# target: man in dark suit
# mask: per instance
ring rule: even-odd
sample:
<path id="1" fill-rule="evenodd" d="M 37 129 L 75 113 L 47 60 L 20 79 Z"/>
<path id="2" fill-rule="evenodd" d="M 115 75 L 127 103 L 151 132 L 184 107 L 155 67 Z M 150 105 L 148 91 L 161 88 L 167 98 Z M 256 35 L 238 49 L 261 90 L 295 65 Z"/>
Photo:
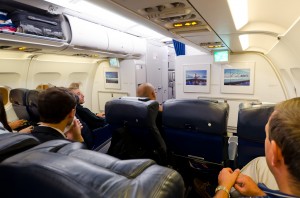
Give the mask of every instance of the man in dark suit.
<path id="1" fill-rule="evenodd" d="M 92 112 L 87 108 L 86 108 L 81 105 L 85 102 L 84 97 L 84 96 L 78 87 L 71 87 L 70 85 L 69 89 L 71 92 L 78 96 L 78 105 L 76 106 L 76 110 L 77 114 L 83 122 L 85 122 L 91 131 L 95 130 L 95 129 L 103 127 L 106 123 L 105 121 L 104 114 L 96 114 Z"/>
<path id="2" fill-rule="evenodd" d="M 50 140 L 61 139 L 68 139 L 74 141 L 83 142 L 83 139 L 81 135 L 81 124 L 78 119 L 74 119 L 76 111 L 76 99 L 73 93 L 69 92 L 66 88 L 54 87 L 46 90 L 40 93 L 38 97 L 38 110 L 40 115 L 41 125 L 33 128 L 32 135 L 39 139 L 42 143 Z"/>

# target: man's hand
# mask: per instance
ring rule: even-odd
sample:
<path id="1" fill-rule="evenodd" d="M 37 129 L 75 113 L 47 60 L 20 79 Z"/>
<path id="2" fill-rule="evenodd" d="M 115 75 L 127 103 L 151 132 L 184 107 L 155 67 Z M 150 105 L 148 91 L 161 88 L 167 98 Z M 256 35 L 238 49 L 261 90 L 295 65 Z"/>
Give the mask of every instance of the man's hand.
<path id="1" fill-rule="evenodd" d="M 218 184 L 225 187 L 226 189 L 230 190 L 233 185 L 234 185 L 236 180 L 240 173 L 240 171 L 241 170 L 237 169 L 234 171 L 233 172 L 231 168 L 223 168 L 220 172 L 218 178 Z"/>
<path id="2" fill-rule="evenodd" d="M 31 133 L 33 129 L 33 126 L 28 126 L 30 127 L 27 127 L 19 131 L 19 133 Z"/>
<path id="3" fill-rule="evenodd" d="M 101 113 L 97 113 L 96 116 L 98 117 L 105 118 L 105 113 L 103 112 Z"/>
<path id="4" fill-rule="evenodd" d="M 67 139 L 80 142 L 84 142 L 84 141 L 81 135 L 81 130 L 82 126 L 81 122 L 77 119 L 74 119 L 73 122 L 72 126 L 70 128 L 66 133 L 65 131 L 65 134 L 67 138 Z"/>
<path id="5" fill-rule="evenodd" d="M 236 184 L 234 186 L 235 189 L 245 196 L 265 196 L 265 194 L 257 185 L 249 176 L 242 174 L 240 174 L 236 181 Z"/>
<path id="6" fill-rule="evenodd" d="M 13 128 L 13 130 L 18 128 L 22 126 L 26 123 L 26 120 L 17 120 L 15 121 L 9 122 L 9 126 L 10 126 L 12 130 Z"/>

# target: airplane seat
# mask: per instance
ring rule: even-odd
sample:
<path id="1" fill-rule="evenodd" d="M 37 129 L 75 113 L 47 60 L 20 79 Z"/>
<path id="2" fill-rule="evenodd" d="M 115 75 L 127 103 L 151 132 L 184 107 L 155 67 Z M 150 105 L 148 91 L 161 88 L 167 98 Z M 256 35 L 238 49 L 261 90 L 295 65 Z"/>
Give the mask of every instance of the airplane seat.
<path id="1" fill-rule="evenodd" d="M 169 152 L 176 163 L 188 160 L 187 161 L 189 166 L 201 173 L 206 172 L 218 172 L 224 165 L 228 158 L 227 149 L 228 144 L 227 141 L 227 124 L 229 109 L 229 105 L 225 103 L 204 100 L 192 99 L 172 99 L 166 101 L 163 105 L 162 120 L 164 137 Z M 203 166 L 200 164 L 206 164 Z"/>
<path id="2" fill-rule="evenodd" d="M 39 144 L 40 142 L 34 137 L 30 135 L 25 134 L 13 133 L 8 133 L 4 134 L 1 134 L 0 137 L 0 161 L 2 161 L 5 159 L 18 153 L 26 150 Z"/>
<path id="3" fill-rule="evenodd" d="M 9 99 L 12 104 L 14 110 L 16 114 L 19 119 L 30 120 L 30 118 L 29 114 L 27 110 L 26 103 L 26 95 L 28 91 L 28 89 L 22 88 L 15 88 L 17 89 L 12 89 L 9 94 Z"/>
<path id="4" fill-rule="evenodd" d="M 107 124 L 104 127 L 93 130 L 93 146 L 92 150 L 100 151 L 106 144 L 110 142 L 112 135 L 111 131 L 114 130 L 112 129 L 114 128 Z"/>
<path id="5" fill-rule="evenodd" d="M 26 106 L 30 117 L 30 121 L 34 123 L 35 124 L 39 122 L 40 120 L 40 118 L 38 110 L 38 96 L 41 91 L 42 90 L 28 90 L 28 92 L 26 94 Z"/>
<path id="6" fill-rule="evenodd" d="M 261 104 L 241 103 L 239 107 L 240 107 L 238 115 L 237 131 L 238 141 L 238 158 L 237 156 L 238 163 L 238 167 L 241 168 L 249 162 L 256 157 L 265 155 L 264 145 L 265 137 L 266 137 L 265 132 L 265 126 L 268 121 L 269 117 L 274 109 L 274 104 Z"/>
<path id="7" fill-rule="evenodd" d="M 75 143 L 70 142 L 67 144 L 60 140 L 53 140 L 39 145 L 40 149 L 32 149 L 26 152 L 20 153 L 5 160 L 0 165 L 1 178 L 0 183 L 1 187 L 0 192 L 1 196 L 6 197 L 42 197 L 46 198 L 59 197 L 95 197 L 147 197 L 170 198 L 176 197 L 180 198 L 184 196 L 184 184 L 182 178 L 179 173 L 171 169 L 157 165 L 154 161 L 149 159 L 127 160 L 120 160 L 111 156 L 93 151 L 81 149 L 74 149 L 66 148 Z M 55 148 L 61 147 L 55 152 L 47 152 L 46 147 Z"/>
<path id="8" fill-rule="evenodd" d="M 0 89 L 0 94 L 2 97 L 4 106 L 8 104 L 9 100 L 9 94 L 10 88 L 9 87 L 1 86 Z"/>
<path id="9" fill-rule="evenodd" d="M 111 155 L 121 159 L 128 159 L 149 158 L 155 160 L 159 164 L 166 165 L 167 161 L 166 152 L 166 145 L 156 125 L 156 119 L 159 106 L 158 102 L 153 100 L 145 101 L 141 101 L 138 99 L 119 99 L 108 101 L 105 106 L 106 121 L 112 128 L 112 137 L 110 146 L 108 152 Z"/>

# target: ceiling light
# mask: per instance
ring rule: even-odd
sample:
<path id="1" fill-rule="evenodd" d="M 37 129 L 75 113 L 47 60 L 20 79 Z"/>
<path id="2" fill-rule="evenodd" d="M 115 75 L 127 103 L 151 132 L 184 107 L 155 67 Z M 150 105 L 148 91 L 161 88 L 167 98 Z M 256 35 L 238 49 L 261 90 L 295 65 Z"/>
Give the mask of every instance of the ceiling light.
<path id="1" fill-rule="evenodd" d="M 227 0 L 227 2 L 229 6 L 232 17 L 236 28 L 237 31 L 247 24 L 249 19 L 248 14 L 248 0 Z"/>
<path id="2" fill-rule="evenodd" d="M 245 49 L 249 48 L 249 35 L 245 34 L 243 35 L 239 35 L 239 39 L 243 50 L 247 50 Z"/>

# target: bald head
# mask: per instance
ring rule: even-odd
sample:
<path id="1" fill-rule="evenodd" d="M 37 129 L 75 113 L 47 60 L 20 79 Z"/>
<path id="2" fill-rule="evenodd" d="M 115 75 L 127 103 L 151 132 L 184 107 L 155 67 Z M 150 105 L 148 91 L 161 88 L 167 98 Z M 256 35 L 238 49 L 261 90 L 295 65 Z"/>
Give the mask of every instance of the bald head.
<path id="1" fill-rule="evenodd" d="M 156 100 L 156 98 L 155 89 L 153 85 L 149 83 L 144 83 L 140 85 L 139 85 L 137 89 L 137 97 L 147 97 L 151 99 L 149 100 Z"/>

